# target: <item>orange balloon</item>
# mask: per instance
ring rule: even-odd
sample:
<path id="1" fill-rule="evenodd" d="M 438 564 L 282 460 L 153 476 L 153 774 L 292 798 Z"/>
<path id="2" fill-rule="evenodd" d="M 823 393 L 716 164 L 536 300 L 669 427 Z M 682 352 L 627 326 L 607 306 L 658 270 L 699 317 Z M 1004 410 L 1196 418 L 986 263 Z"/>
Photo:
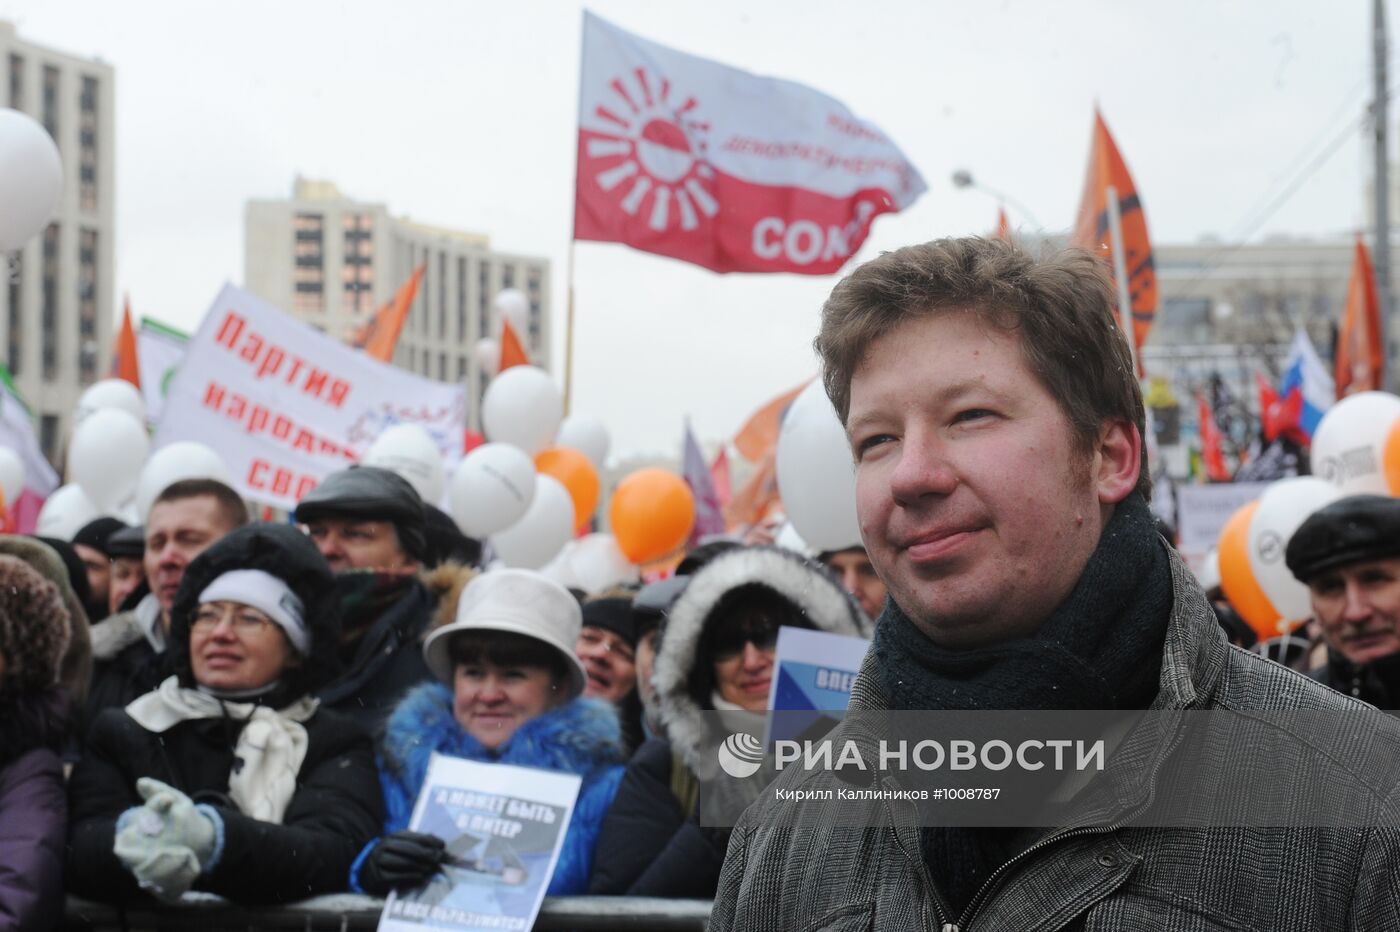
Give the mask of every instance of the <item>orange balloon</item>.
<path id="1" fill-rule="evenodd" d="M 1400 497 L 1400 418 L 1391 428 L 1386 441 L 1383 452 L 1383 469 L 1390 495 Z"/>
<path id="2" fill-rule="evenodd" d="M 675 474 L 659 468 L 649 468 L 636 471 L 624 478 L 614 491 L 609 512 L 611 530 L 623 554 L 634 564 L 650 563 L 672 554 L 684 545 L 694 525 L 695 507 L 693 495 L 687 483 Z"/>
<path id="3" fill-rule="evenodd" d="M 1255 579 L 1249 563 L 1248 542 L 1250 524 L 1259 506 L 1259 501 L 1254 501 L 1238 509 L 1223 526 L 1217 545 L 1222 589 L 1225 596 L 1231 605 L 1263 641 L 1281 634 L 1279 623 L 1281 616 Z"/>
<path id="4" fill-rule="evenodd" d="M 586 455 L 572 448 L 556 447 L 541 451 L 534 459 L 538 473 L 553 477 L 565 487 L 573 503 L 576 517 L 575 528 L 582 528 L 590 522 L 597 507 L 600 495 L 600 482 L 597 472 Z"/>

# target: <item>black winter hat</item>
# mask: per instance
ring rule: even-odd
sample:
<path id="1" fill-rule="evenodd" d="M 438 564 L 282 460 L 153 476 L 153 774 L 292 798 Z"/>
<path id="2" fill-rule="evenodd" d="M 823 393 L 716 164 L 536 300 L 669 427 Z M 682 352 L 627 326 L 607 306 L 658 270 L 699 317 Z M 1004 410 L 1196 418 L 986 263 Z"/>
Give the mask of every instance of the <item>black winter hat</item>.
<path id="1" fill-rule="evenodd" d="M 688 575 L 675 575 L 643 586 L 632 603 L 633 624 L 639 641 L 652 630 L 662 626 L 676 600 L 683 592 L 690 579 Z"/>
<path id="2" fill-rule="evenodd" d="M 106 555 L 110 558 L 111 554 L 108 548 L 113 534 L 128 527 L 126 523 L 118 519 L 108 516 L 95 519 L 82 527 L 74 536 L 71 543 L 75 545 L 82 545 L 90 547 Z"/>
<path id="3" fill-rule="evenodd" d="M 612 632 L 634 648 L 637 642 L 637 633 L 632 612 L 632 598 L 610 597 L 586 602 L 582 607 L 582 626 L 587 627 L 591 626 Z"/>
<path id="4" fill-rule="evenodd" d="M 299 665 L 285 670 L 279 689 L 263 701 L 277 708 L 322 689 L 340 673 L 339 648 L 341 626 L 334 574 L 312 540 L 293 525 L 261 523 L 237 528 L 202 552 L 186 569 L 171 610 L 171 631 L 167 649 L 169 663 L 187 689 L 195 686 L 189 652 L 190 628 L 198 606 L 198 596 L 218 577 L 231 570 L 246 569 L 262 570 L 285 582 L 302 603 L 312 648 Z"/>
<path id="5" fill-rule="evenodd" d="M 359 520 L 382 520 L 391 522 L 395 526 L 403 551 L 416 560 L 427 561 L 428 552 L 423 501 L 412 485 L 396 473 L 379 467 L 355 465 L 330 475 L 301 500 L 294 511 L 294 520 L 303 524 L 325 517 Z"/>
<path id="6" fill-rule="evenodd" d="M 1376 495 L 1359 495 L 1340 499 L 1315 512 L 1302 523 L 1289 541 L 1285 553 L 1286 564 L 1295 577 L 1305 583 L 1327 570 L 1363 560 L 1400 556 L 1400 499 Z"/>
<path id="7" fill-rule="evenodd" d="M 479 565 L 482 550 L 480 542 L 462 533 L 453 519 L 440 509 L 424 502 L 425 532 L 427 544 L 427 555 L 424 561 L 429 568 L 448 562 L 469 566 Z"/>
<path id="8" fill-rule="evenodd" d="M 110 559 L 125 557 L 139 559 L 144 556 L 145 546 L 145 525 L 136 525 L 118 530 L 109 537 L 107 543 L 107 553 Z"/>
<path id="9" fill-rule="evenodd" d="M 42 542 L 54 550 L 63 563 L 67 572 L 70 585 L 79 602 L 86 607 L 91 601 L 92 595 L 85 565 L 71 544 L 60 539 L 34 535 L 34 539 Z"/>

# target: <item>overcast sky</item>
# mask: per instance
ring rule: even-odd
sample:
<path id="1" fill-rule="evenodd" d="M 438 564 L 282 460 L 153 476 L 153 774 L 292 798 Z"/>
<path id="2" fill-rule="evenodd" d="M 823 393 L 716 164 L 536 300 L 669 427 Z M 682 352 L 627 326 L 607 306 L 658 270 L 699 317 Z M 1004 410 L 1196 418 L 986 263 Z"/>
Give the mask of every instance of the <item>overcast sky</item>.
<path id="1" fill-rule="evenodd" d="M 556 371 L 562 374 L 566 257 L 571 229 L 581 6 L 574 2 L 194 0 L 0 0 L 0 16 L 17 22 L 20 37 L 116 66 L 117 204 L 116 294 L 129 292 L 136 312 L 193 330 L 222 282 L 242 280 L 242 215 L 246 199 L 288 196 L 295 174 L 334 180 L 348 196 L 385 203 L 397 215 L 490 234 L 495 247 L 553 260 Z M 1367 105 L 1370 83 L 1369 2 L 1178 0 L 1157 3 L 930 0 L 593 0 L 592 11 L 655 41 L 745 69 L 811 84 L 882 128 L 922 172 L 930 190 L 904 214 L 879 218 L 860 256 L 944 235 L 987 232 L 998 203 L 983 192 L 954 189 L 949 176 L 959 167 L 1012 196 L 1050 230 L 1068 228 L 1082 188 L 1094 104 L 1097 100 L 1134 174 L 1156 243 L 1181 243 L 1212 233 L 1228 241 Z M 816 371 L 811 347 L 819 306 L 836 277 L 722 276 L 620 246 L 586 243 L 577 247 L 574 409 L 609 423 L 616 453 L 675 452 L 686 413 L 703 439 L 727 437 L 758 404 Z M 1254 236 L 1345 236 L 1361 223 L 1369 146 L 1357 131 Z M 1034 229 L 1034 221 L 1012 208 L 1013 222 Z"/>

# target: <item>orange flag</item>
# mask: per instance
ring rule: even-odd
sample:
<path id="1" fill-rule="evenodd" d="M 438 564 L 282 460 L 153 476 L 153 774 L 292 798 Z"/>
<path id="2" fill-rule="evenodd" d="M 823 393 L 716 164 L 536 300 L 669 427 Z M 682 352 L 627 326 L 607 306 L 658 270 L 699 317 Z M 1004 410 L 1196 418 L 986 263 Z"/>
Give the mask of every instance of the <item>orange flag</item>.
<path id="1" fill-rule="evenodd" d="M 1088 172 L 1081 202 L 1070 244 L 1098 254 L 1109 260 L 1112 275 L 1113 250 L 1120 246 L 1111 242 L 1108 202 L 1109 189 L 1114 188 L 1119 207 L 1123 240 L 1121 247 L 1128 280 L 1128 291 L 1132 307 L 1134 345 L 1140 350 L 1153 323 L 1158 303 L 1158 292 L 1154 261 L 1145 214 L 1131 175 L 1101 115 L 1096 108 Z"/>
<path id="2" fill-rule="evenodd" d="M 427 265 L 420 265 L 392 299 L 377 311 L 370 320 L 348 337 L 347 342 L 352 346 L 363 349 L 372 358 L 385 362 L 391 362 L 400 335 Z"/>
<path id="3" fill-rule="evenodd" d="M 1203 393 L 1197 393 L 1200 438 L 1202 446 L 1202 458 L 1208 479 L 1215 482 L 1229 481 L 1231 477 L 1225 462 L 1222 441 L 1222 435 L 1216 422 L 1209 403 Z"/>
<path id="4" fill-rule="evenodd" d="M 116 339 L 110 373 L 110 377 L 127 381 L 140 389 L 140 379 L 137 343 L 131 316 L 129 297 L 125 298 L 122 326 Z"/>
<path id="5" fill-rule="evenodd" d="M 518 335 L 508 319 L 502 318 L 502 324 L 501 349 L 499 366 L 497 374 L 517 365 L 530 365 L 530 360 Z"/>
<path id="6" fill-rule="evenodd" d="M 737 528 L 753 526 L 763 520 L 771 508 L 780 501 L 776 478 L 776 444 L 760 461 L 744 487 L 737 491 L 724 510 L 726 527 L 731 531 Z"/>
<path id="7" fill-rule="evenodd" d="M 1369 252 L 1358 235 L 1355 255 L 1345 307 L 1338 336 L 1334 369 L 1337 399 L 1362 391 L 1380 390 L 1382 386 L 1383 353 L 1378 298 Z"/>
<path id="8" fill-rule="evenodd" d="M 1009 219 L 1004 207 L 999 207 L 997 222 L 993 235 L 993 239 L 999 239 L 1009 243 L 1013 241 Z"/>
<path id="9" fill-rule="evenodd" d="M 808 383 L 804 383 L 768 402 L 748 419 L 733 439 L 734 444 L 744 458 L 753 463 L 759 463 L 776 445 L 782 414 Z"/>

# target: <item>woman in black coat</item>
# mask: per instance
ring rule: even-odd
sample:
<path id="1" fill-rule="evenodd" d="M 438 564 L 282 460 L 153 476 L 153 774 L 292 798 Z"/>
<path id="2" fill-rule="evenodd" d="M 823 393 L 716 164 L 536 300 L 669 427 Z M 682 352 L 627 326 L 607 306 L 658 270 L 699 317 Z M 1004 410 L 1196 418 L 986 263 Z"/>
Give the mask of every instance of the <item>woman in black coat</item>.
<path id="1" fill-rule="evenodd" d="M 289 525 L 254 525 L 236 530 L 206 550 L 187 569 L 171 613 L 170 664 L 176 674 L 125 708 L 105 710 L 92 725 L 83 759 L 70 778 L 70 890 L 83 896 L 121 902 L 148 892 L 166 900 L 193 888 L 249 903 L 283 902 L 343 889 L 351 861 L 383 823 L 383 807 L 370 737 L 351 720 L 317 708 L 313 693 L 335 675 L 339 630 L 331 571 L 309 538 Z"/>

